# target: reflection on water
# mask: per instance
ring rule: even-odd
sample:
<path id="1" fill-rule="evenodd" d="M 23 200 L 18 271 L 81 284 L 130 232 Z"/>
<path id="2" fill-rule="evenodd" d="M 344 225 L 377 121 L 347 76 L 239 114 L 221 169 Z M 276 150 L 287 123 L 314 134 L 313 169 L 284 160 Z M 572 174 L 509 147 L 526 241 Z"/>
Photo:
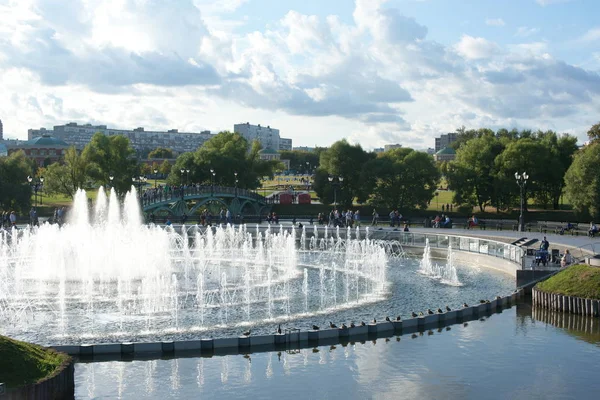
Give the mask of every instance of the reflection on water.
<path id="1" fill-rule="evenodd" d="M 205 358 L 197 357 L 143 361 L 81 363 L 76 365 L 76 397 L 81 398 L 249 398 L 299 397 L 313 399 L 364 398 L 524 399 L 537 398 L 564 399 L 593 399 L 600 390 L 600 383 L 596 378 L 600 357 L 600 336 L 598 320 L 537 310 L 532 311 L 530 306 L 520 305 L 509 310 L 464 324 L 407 335 L 339 345 L 265 353 Z"/>
<path id="2" fill-rule="evenodd" d="M 533 308 L 531 312 L 534 320 L 540 321 L 561 329 L 577 338 L 600 346 L 600 319 L 587 316 L 555 312 L 555 311 L 539 308 Z"/>

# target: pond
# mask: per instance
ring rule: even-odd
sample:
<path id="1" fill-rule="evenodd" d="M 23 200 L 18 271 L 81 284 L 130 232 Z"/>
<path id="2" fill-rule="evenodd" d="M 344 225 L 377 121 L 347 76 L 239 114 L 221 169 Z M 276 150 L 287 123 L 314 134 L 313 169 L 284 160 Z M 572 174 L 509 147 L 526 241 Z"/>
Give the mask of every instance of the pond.
<path id="1" fill-rule="evenodd" d="M 349 344 L 275 352 L 205 358 L 200 357 L 169 359 L 80 363 L 76 364 L 76 398 L 157 398 L 272 398 L 276 397 L 322 399 L 409 398 L 484 399 L 596 399 L 600 390 L 600 382 L 597 378 L 600 361 L 600 320 L 536 310 L 528 304 L 519 305 L 479 320 L 425 332 Z"/>

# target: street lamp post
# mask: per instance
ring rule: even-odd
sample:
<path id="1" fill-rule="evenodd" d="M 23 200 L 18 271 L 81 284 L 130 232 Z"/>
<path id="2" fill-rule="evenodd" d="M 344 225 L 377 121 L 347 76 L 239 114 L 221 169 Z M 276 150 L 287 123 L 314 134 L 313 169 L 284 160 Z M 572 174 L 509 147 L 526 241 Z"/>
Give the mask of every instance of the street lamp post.
<path id="1" fill-rule="evenodd" d="M 215 196 L 214 195 L 214 182 L 216 178 L 216 172 L 211 167 L 210 171 L 211 175 L 211 197 Z"/>
<path id="2" fill-rule="evenodd" d="M 524 214 L 523 216 L 524 208 L 524 193 L 527 181 L 529 177 L 525 171 L 521 174 L 515 171 L 515 175 L 516 182 L 520 188 L 520 208 L 519 227 L 519 231 L 523 232 L 525 231 L 524 220 Z"/>
<path id="3" fill-rule="evenodd" d="M 154 169 L 153 172 L 154 172 L 155 182 L 155 190 L 157 187 L 157 177 L 158 169 Z"/>
<path id="4" fill-rule="evenodd" d="M 41 175 L 39 179 L 40 183 L 39 187 L 40 193 L 40 205 L 44 204 L 43 203 L 43 195 L 42 197 L 43 187 L 44 177 L 42 176 Z"/>
<path id="5" fill-rule="evenodd" d="M 138 195 L 141 201 L 142 197 L 142 186 L 147 180 L 148 179 L 144 176 L 141 176 L 141 175 L 136 178 L 137 177 L 132 177 L 132 182 L 138 186 Z"/>
<path id="6" fill-rule="evenodd" d="M 439 208 L 439 192 L 436 191 L 435 193 L 436 201 L 436 210 L 440 209 Z"/>
<path id="7" fill-rule="evenodd" d="M 189 183 L 189 174 L 190 170 L 188 169 L 183 169 L 183 167 L 180 171 L 182 175 L 182 178 L 185 172 L 186 176 L 186 185 L 190 184 Z"/>
<path id="8" fill-rule="evenodd" d="M 34 192 L 34 204 L 36 208 L 37 206 L 37 196 L 38 190 L 41 190 L 43 185 L 44 179 L 43 175 L 40 177 L 37 182 L 36 182 L 34 178 L 28 175 L 27 179 L 30 185 Z M 40 197 L 40 205 L 41 203 L 41 195 Z"/>
<path id="9" fill-rule="evenodd" d="M 343 177 L 339 176 L 337 177 L 333 176 L 329 176 L 328 179 L 331 185 L 333 186 L 334 190 L 334 208 L 337 208 L 337 187 L 341 185 L 344 179 Z"/>
<path id="10" fill-rule="evenodd" d="M 113 181 L 114 177 L 111 173 L 111 175 L 109 175 L 110 186 L 112 190 L 113 187 Z"/>
<path id="11" fill-rule="evenodd" d="M 268 181 L 269 177 L 267 176 L 263 176 L 262 180 L 263 192 L 263 197 L 266 197 L 266 182 Z"/>
<path id="12" fill-rule="evenodd" d="M 237 199 L 238 195 L 237 191 L 238 183 L 238 177 L 237 179 L 238 173 L 236 172 L 234 172 L 235 180 L 235 196 Z"/>

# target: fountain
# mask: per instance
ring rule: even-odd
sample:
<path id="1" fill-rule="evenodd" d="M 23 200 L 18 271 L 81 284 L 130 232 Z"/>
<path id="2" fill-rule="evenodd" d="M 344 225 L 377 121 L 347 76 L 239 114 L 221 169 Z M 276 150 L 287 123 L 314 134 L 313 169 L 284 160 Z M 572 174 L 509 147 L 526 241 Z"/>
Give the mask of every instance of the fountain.
<path id="1" fill-rule="evenodd" d="M 431 250 L 428 237 L 426 238 L 424 251 L 420 264 L 419 272 L 422 274 L 431 278 L 439 280 L 443 284 L 454 286 L 461 286 L 462 284 L 459 280 L 453 253 L 451 242 L 449 241 L 447 252 L 447 256 L 446 263 L 440 265 L 432 263 L 431 254 Z"/>
<path id="2" fill-rule="evenodd" d="M 432 263 L 428 241 L 421 261 L 405 257 L 399 241 L 371 239 L 369 230 L 298 228 L 278 226 L 191 226 L 163 227 L 143 224 L 136 191 L 133 187 L 120 203 L 114 191 L 99 190 L 95 208 L 89 208 L 85 191 L 77 191 L 67 224 L 62 226 L 45 224 L 39 227 L 0 232 L 0 334 L 42 344 L 65 344 L 180 340 L 210 337 L 236 336 L 251 327 L 253 335 L 270 333 L 280 324 L 286 329 L 324 325 L 333 320 L 342 323 L 366 321 L 389 314 L 406 315 L 412 310 L 449 304 L 454 306 L 486 296 L 476 290 L 484 287 L 488 296 L 512 291 L 514 279 L 472 269 L 457 271 L 452 249 L 448 248 L 447 266 Z M 455 286 L 460 285 L 459 277 L 466 284 L 458 291 Z"/>
<path id="3" fill-rule="evenodd" d="M 1 232 L 0 240 L 0 333 L 38 342 L 123 340 L 178 332 L 196 334 L 216 327 L 227 328 L 293 320 L 299 316 L 332 313 L 338 306 L 340 292 L 345 303 L 352 303 L 354 307 L 385 298 L 388 257 L 385 248 L 368 239 L 340 239 L 339 228 L 334 239 L 320 238 L 316 229 L 310 241 L 302 230 L 302 244 L 298 250 L 295 230 L 271 229 L 251 234 L 246 227 L 221 226 L 208 229 L 184 226 L 180 231 L 143 224 L 136 191 L 133 187 L 120 205 L 114 190 L 107 195 L 101 187 L 93 210 L 89 210 L 86 193 L 82 190 L 77 191 L 68 223 L 63 226 L 45 224 L 40 227 Z"/>

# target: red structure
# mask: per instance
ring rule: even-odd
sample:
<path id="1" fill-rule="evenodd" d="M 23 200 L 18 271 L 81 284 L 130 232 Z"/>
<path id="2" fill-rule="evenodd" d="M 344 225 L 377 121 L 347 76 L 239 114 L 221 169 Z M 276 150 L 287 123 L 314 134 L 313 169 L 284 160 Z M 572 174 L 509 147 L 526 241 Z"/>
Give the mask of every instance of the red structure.
<path id="1" fill-rule="evenodd" d="M 292 204 L 293 200 L 293 196 L 291 194 L 287 193 L 281 193 L 279 196 L 279 203 L 282 204 Z"/>
<path id="2" fill-rule="evenodd" d="M 302 193 L 298 195 L 298 204 L 311 204 L 311 197 L 309 193 Z"/>

